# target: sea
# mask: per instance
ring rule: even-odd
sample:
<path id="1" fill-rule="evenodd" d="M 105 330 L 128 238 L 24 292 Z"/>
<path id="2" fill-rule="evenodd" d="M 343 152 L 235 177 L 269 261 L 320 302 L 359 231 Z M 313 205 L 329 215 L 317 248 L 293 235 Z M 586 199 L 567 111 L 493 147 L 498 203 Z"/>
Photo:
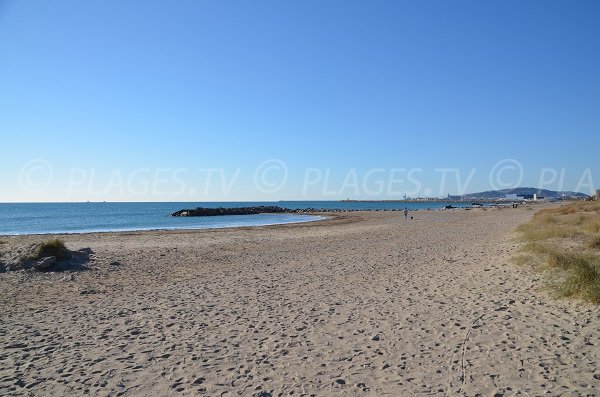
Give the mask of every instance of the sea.
<path id="1" fill-rule="evenodd" d="M 470 204 L 462 202 L 396 202 L 374 201 L 279 201 L 277 202 L 93 202 L 71 203 L 0 203 L 0 235 L 49 234 L 152 230 L 195 229 L 226 228 L 248 226 L 260 226 L 315 221 L 324 219 L 324 216 L 296 214 L 270 214 L 200 217 L 173 217 L 169 215 L 177 210 L 201 207 L 244 207 L 264 205 L 275 205 L 292 209 L 320 208 L 335 210 L 402 210 L 406 208 L 411 210 L 439 209 L 449 205 L 459 208 Z"/>

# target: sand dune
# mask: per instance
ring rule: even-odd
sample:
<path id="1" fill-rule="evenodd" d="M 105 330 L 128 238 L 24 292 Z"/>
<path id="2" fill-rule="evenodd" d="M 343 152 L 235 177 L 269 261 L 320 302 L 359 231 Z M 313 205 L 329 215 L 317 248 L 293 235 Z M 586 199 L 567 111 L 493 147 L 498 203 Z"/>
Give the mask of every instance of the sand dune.
<path id="1" fill-rule="evenodd" d="M 77 272 L 72 279 L 63 273 L 48 274 L 15 272 L 0 274 L 0 395 L 89 395 L 312 396 L 367 396 L 452 395 L 515 396 L 552 395 L 587 396 L 600 395 L 600 310 L 593 306 L 554 300 L 541 290 L 539 276 L 508 261 L 517 248 L 510 233 L 534 212 L 520 209 L 417 212 L 411 222 L 398 213 L 352 213 L 316 223 L 230 230 L 88 234 L 62 236 L 71 250 L 89 246 L 96 252 L 89 271 Z M 9 246 L 40 240 L 40 235 L 1 239 Z"/>

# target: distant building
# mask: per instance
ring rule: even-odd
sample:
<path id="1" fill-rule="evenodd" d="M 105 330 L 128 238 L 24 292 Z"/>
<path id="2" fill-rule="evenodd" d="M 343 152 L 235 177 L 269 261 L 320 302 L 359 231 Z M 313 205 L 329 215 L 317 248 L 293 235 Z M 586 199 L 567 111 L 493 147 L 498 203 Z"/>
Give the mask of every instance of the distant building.
<path id="1" fill-rule="evenodd" d="M 597 199 L 600 199 L 600 189 L 598 189 L 597 188 L 596 193 L 595 195 Z"/>
<path id="2" fill-rule="evenodd" d="M 540 196 L 539 196 L 535 193 L 533 194 L 506 194 L 505 197 L 506 200 L 531 200 L 536 201 L 539 199 L 544 199 L 544 197 Z"/>
<path id="3" fill-rule="evenodd" d="M 535 194 L 525 194 L 521 196 L 524 200 L 532 200 L 536 201 L 539 199 L 544 199 L 544 197 L 538 195 L 534 193 Z"/>

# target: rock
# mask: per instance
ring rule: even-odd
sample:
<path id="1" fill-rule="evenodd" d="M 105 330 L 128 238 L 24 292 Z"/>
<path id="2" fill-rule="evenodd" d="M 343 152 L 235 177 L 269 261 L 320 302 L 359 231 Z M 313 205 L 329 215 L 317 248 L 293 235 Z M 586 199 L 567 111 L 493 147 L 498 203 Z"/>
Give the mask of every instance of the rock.
<path id="1" fill-rule="evenodd" d="M 74 278 L 73 274 L 69 274 L 62 278 L 64 279 L 61 280 L 69 282 L 70 281 L 74 281 Z"/>
<path id="2" fill-rule="evenodd" d="M 336 383 L 340 385 L 345 385 L 346 383 L 344 379 L 338 378 L 340 379 L 336 379 L 335 382 Z"/>
<path id="3" fill-rule="evenodd" d="M 256 397 L 272 397 L 272 394 L 268 392 L 264 391 L 260 391 L 255 394 Z"/>
<path id="4" fill-rule="evenodd" d="M 40 259 L 33 265 L 33 269 L 37 271 L 42 271 L 46 270 L 50 268 L 56 264 L 56 258 L 55 256 L 51 256 L 49 257 L 45 257 Z"/>
<path id="5" fill-rule="evenodd" d="M 265 213 L 289 213 L 294 212 L 289 209 L 277 206 L 256 206 L 254 207 L 240 207 L 226 208 L 222 207 L 216 208 L 210 208 L 198 207 L 195 209 L 182 209 L 171 214 L 171 216 L 178 217 L 187 217 L 210 216 L 240 215 L 249 215 Z"/>
<path id="6" fill-rule="evenodd" d="M 110 263 L 109 266 L 121 266 L 121 263 L 117 261 L 114 261 Z"/>
<path id="7" fill-rule="evenodd" d="M 226 207 L 212 208 L 198 207 L 195 209 L 182 209 L 171 214 L 171 216 L 178 217 L 211 216 L 236 215 L 246 215 L 266 213 L 278 213 L 301 214 L 326 213 L 341 213 L 363 211 L 397 211 L 400 209 L 394 208 L 365 209 L 321 208 L 302 208 L 292 209 L 276 206 L 257 206 L 253 207 L 242 207 L 224 208 Z M 458 208 L 450 205 L 445 207 L 448 209 Z"/>
<path id="8" fill-rule="evenodd" d="M 371 340 L 375 341 L 379 341 L 380 339 L 380 338 L 379 334 L 377 334 L 373 336 L 372 335 Z"/>
<path id="9" fill-rule="evenodd" d="M 90 259 L 90 255 L 94 253 L 93 252 L 90 248 L 84 248 L 77 251 L 71 251 L 71 259 L 76 262 L 81 263 L 88 262 Z"/>
<path id="10" fill-rule="evenodd" d="M 195 380 L 194 380 L 193 384 L 195 385 L 199 385 L 205 382 L 205 378 L 201 377 L 200 377 Z"/>

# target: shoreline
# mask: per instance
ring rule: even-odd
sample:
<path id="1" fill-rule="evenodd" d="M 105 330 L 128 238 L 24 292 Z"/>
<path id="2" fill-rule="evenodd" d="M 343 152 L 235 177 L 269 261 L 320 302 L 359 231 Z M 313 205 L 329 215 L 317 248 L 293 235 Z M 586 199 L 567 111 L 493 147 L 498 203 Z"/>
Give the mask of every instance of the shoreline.
<path id="1" fill-rule="evenodd" d="M 404 206 L 382 203 L 337 205 L 333 202 L 306 202 L 302 204 L 292 201 L 287 207 L 296 208 L 280 214 L 276 213 L 252 214 L 253 218 L 231 213 L 236 216 L 227 217 L 203 216 L 185 216 L 181 219 L 168 215 L 182 211 L 173 203 L 159 203 L 122 203 L 91 204 L 71 203 L 42 205 L 36 204 L 9 204 L 0 211 L 0 235 L 9 236 L 32 234 L 59 234 L 146 230 L 193 229 L 250 226 L 260 223 L 264 224 L 303 221 L 302 215 L 320 216 L 325 214 L 364 211 L 381 211 L 400 212 L 404 210 Z M 244 203 L 240 202 L 230 207 L 206 207 L 207 213 L 215 209 L 237 211 L 249 205 L 249 209 L 261 208 L 264 203 Z M 408 203 L 408 211 L 436 210 L 445 208 L 439 204 L 431 203 L 427 205 L 416 203 L 414 208 Z M 454 204 L 454 208 L 471 208 L 462 204 Z"/>
<path id="2" fill-rule="evenodd" d="M 23 236 L 44 236 L 48 237 L 57 236 L 82 235 L 92 234 L 146 232 L 161 231 L 165 232 L 174 231 L 200 231 L 207 230 L 257 228 L 262 227 L 290 225 L 317 222 L 322 222 L 331 217 L 339 217 L 345 214 L 376 213 L 383 213 L 400 214 L 404 210 L 396 209 L 359 209 L 357 210 L 337 210 L 313 212 L 299 213 L 294 215 L 315 217 L 320 219 L 313 219 L 255 225 L 212 226 L 210 227 L 178 227 L 137 228 L 114 230 L 90 230 L 70 232 L 45 232 L 10 234 L 0 234 L 0 239 L 5 238 L 11 238 Z M 466 207 L 409 209 L 409 213 L 415 213 L 427 211 L 466 211 L 489 210 L 499 207 L 493 206 L 483 207 Z M 540 203 L 532 205 L 534 209 L 544 208 L 549 206 L 556 205 L 555 203 Z M 225 216 L 214 216 L 220 218 Z M 522 207 L 527 208 L 530 206 L 523 206 Z M 247 216 L 245 215 L 235 215 L 238 216 Z"/>
<path id="3" fill-rule="evenodd" d="M 82 235 L 104 234 L 109 233 L 113 234 L 139 232 L 158 232 L 181 231 L 198 231 L 209 230 L 232 229 L 237 229 L 261 227 L 298 224 L 322 221 L 326 219 L 326 215 L 301 214 L 304 215 L 314 217 L 320 217 L 323 219 L 315 219 L 301 220 L 286 222 L 251 225 L 244 225 L 204 227 L 186 227 L 158 228 L 130 229 L 108 230 L 88 230 L 77 232 L 56 232 L 34 233 L 10 234 L 0 234 L 0 239 L 5 238 L 25 236 L 59 236 Z"/>

